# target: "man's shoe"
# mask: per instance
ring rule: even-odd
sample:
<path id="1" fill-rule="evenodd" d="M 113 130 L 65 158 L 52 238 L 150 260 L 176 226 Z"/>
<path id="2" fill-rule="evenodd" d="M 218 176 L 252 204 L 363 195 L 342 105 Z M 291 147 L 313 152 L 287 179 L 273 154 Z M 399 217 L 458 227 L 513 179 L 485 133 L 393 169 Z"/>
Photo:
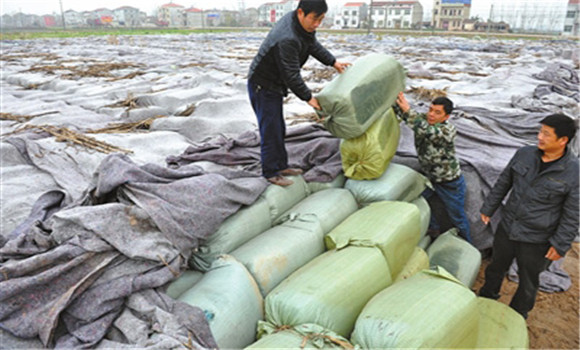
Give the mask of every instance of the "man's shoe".
<path id="1" fill-rule="evenodd" d="M 280 175 L 277 175 L 266 179 L 268 181 L 273 184 L 284 187 L 292 185 L 294 182 L 291 180 L 285 177 Z"/>
<path id="2" fill-rule="evenodd" d="M 283 176 L 296 176 L 304 174 L 302 169 L 294 168 L 288 168 L 280 171 L 279 170 L 279 174 Z"/>

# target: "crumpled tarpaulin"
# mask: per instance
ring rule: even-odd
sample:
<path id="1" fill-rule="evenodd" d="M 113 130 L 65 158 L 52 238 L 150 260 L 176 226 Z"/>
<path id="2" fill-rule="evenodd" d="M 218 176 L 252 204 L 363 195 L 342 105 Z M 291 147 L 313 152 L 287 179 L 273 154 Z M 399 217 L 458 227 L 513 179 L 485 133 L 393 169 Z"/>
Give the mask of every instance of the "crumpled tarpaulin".
<path id="1" fill-rule="evenodd" d="M 285 140 L 288 157 L 289 167 L 305 169 L 304 177 L 306 181 L 325 182 L 331 182 L 342 170 L 342 166 L 339 148 L 340 141 L 318 124 L 301 124 L 297 126 L 288 128 Z M 258 131 L 244 132 L 234 139 L 221 136 L 199 144 L 188 147 L 183 154 L 166 158 L 169 167 L 177 167 L 200 161 L 208 161 L 227 166 L 240 166 L 257 174 L 261 173 L 260 156 L 260 137 Z"/>
<path id="2" fill-rule="evenodd" d="M 0 249 L 0 328 L 20 338 L 39 338 L 44 345 L 60 348 L 130 347 L 149 348 L 172 348 L 189 344 L 191 348 L 213 348 L 217 347 L 202 310 L 169 298 L 156 290 L 177 277 L 199 240 L 215 232 L 223 220 L 243 206 L 252 204 L 268 185 L 265 180 L 247 172 L 233 171 L 216 174 L 206 174 L 197 165 L 172 169 L 151 165 L 137 166 L 125 155 L 111 155 L 104 160 L 95 175 L 94 186 L 79 200 L 60 210 L 52 210 L 61 206 L 66 193 L 49 193 L 40 197 L 31 215 Z"/>

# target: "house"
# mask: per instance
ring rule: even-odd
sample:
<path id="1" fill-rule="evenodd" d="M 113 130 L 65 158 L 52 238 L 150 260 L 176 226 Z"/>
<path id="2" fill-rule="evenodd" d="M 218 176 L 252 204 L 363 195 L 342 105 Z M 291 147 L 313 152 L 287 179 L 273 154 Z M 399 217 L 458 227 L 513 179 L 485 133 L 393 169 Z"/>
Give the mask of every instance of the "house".
<path id="1" fill-rule="evenodd" d="M 407 29 L 416 28 L 420 28 L 421 23 L 423 16 L 423 7 L 419 1 L 398 1 L 394 2 L 389 2 L 387 8 L 388 10 L 386 28 L 399 29 L 403 28 Z"/>
<path id="2" fill-rule="evenodd" d="M 363 2 L 349 2 L 344 5 L 341 10 L 340 14 L 336 16 L 334 21 L 335 25 L 339 26 L 343 28 L 359 28 L 363 27 L 366 23 L 368 14 L 368 5 Z"/>
<path id="3" fill-rule="evenodd" d="M 68 10 L 64 12 L 64 19 L 66 28 L 70 28 L 85 27 L 87 24 L 85 17 L 80 13 L 73 10 Z"/>
<path id="4" fill-rule="evenodd" d="M 119 26 L 130 27 L 130 28 L 137 27 L 141 27 L 141 17 L 139 9 L 132 7 L 128 6 L 124 6 L 113 10 L 115 20 Z"/>
<path id="5" fill-rule="evenodd" d="M 201 28 L 205 26 L 204 21 L 204 15 L 203 10 L 196 8 L 192 7 L 184 10 L 185 16 L 185 25 L 188 27 L 197 28 Z"/>
<path id="6" fill-rule="evenodd" d="M 510 25 L 507 23 L 502 21 L 500 22 L 495 22 L 491 21 L 485 22 L 481 22 L 477 21 L 474 25 L 473 31 L 486 32 L 501 32 L 506 33 L 510 31 Z M 468 30 L 466 26 L 465 30 Z"/>
<path id="7" fill-rule="evenodd" d="M 42 17 L 41 15 L 41 20 L 40 25 L 43 27 L 49 28 L 58 26 L 57 25 L 57 20 L 55 16 L 53 15 L 43 15 Z"/>
<path id="8" fill-rule="evenodd" d="M 299 1 L 297 0 L 285 0 L 278 2 L 269 2 L 262 5 L 258 8 L 258 13 L 259 23 L 263 26 L 271 26 L 276 23 L 286 14 L 293 11 L 297 8 Z"/>
<path id="9" fill-rule="evenodd" d="M 567 36 L 574 36 L 578 37 L 580 34 L 580 0 L 569 0 L 562 35 Z"/>
<path id="10" fill-rule="evenodd" d="M 185 10 L 184 6 L 176 4 L 171 2 L 161 6 L 158 11 L 158 22 L 162 25 L 166 25 L 170 27 L 181 27 L 185 26 Z"/>
<path id="11" fill-rule="evenodd" d="M 432 27 L 447 30 L 464 30 L 464 22 L 470 18 L 471 0 L 434 0 L 432 23 Z"/>

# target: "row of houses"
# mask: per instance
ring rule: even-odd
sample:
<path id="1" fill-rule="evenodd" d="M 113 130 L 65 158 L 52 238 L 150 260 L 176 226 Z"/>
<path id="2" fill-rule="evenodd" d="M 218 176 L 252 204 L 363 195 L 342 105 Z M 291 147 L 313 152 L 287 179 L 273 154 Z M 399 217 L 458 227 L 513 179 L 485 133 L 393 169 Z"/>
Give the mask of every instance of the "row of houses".
<path id="1" fill-rule="evenodd" d="M 39 16 L 20 13 L 11 16 L 6 14 L 2 16 L 0 25 L 4 28 L 27 28 L 60 27 L 72 28 L 108 26 L 113 27 L 151 27 L 196 28 L 225 26 L 230 27 L 241 26 L 245 27 L 272 26 L 286 14 L 297 8 L 299 0 L 281 0 L 265 3 L 257 8 L 250 8 L 239 11 L 221 10 L 204 10 L 193 7 L 187 7 L 171 2 L 160 6 L 154 16 L 149 16 L 135 7 L 123 6 L 113 10 L 102 8 L 92 11 L 78 12 L 69 10 L 60 15 L 51 15 Z M 415 29 L 428 28 L 452 31 L 480 31 L 507 32 L 511 29 L 509 23 L 477 20 L 471 18 L 471 10 L 472 0 L 433 0 L 433 7 L 430 21 L 424 22 L 425 15 L 422 4 L 416 0 L 394 0 L 392 1 L 348 2 L 333 13 L 328 13 L 328 20 L 322 26 L 337 29 L 375 28 L 380 29 Z M 580 36 L 580 0 L 569 0 L 562 35 Z"/>

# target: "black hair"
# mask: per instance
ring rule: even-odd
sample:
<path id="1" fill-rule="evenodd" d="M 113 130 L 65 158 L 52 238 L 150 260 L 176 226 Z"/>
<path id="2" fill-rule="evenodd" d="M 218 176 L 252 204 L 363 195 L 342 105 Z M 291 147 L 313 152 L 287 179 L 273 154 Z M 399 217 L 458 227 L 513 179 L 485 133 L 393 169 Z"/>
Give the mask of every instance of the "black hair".
<path id="1" fill-rule="evenodd" d="M 298 9 L 302 9 L 302 12 L 303 10 L 305 16 L 312 12 L 313 12 L 318 16 L 324 14 L 328 11 L 328 7 L 325 0 L 300 0 L 300 1 L 298 5 Z"/>
<path id="2" fill-rule="evenodd" d="M 553 128 L 558 138 L 564 137 L 564 136 L 568 137 L 568 141 L 575 137 L 577 127 L 575 121 L 571 118 L 563 114 L 553 114 L 546 117 L 539 122 L 542 124 Z"/>
<path id="3" fill-rule="evenodd" d="M 453 103 L 451 100 L 446 97 L 436 97 L 432 102 L 433 105 L 443 105 L 445 111 L 447 115 L 451 114 L 454 108 Z"/>

